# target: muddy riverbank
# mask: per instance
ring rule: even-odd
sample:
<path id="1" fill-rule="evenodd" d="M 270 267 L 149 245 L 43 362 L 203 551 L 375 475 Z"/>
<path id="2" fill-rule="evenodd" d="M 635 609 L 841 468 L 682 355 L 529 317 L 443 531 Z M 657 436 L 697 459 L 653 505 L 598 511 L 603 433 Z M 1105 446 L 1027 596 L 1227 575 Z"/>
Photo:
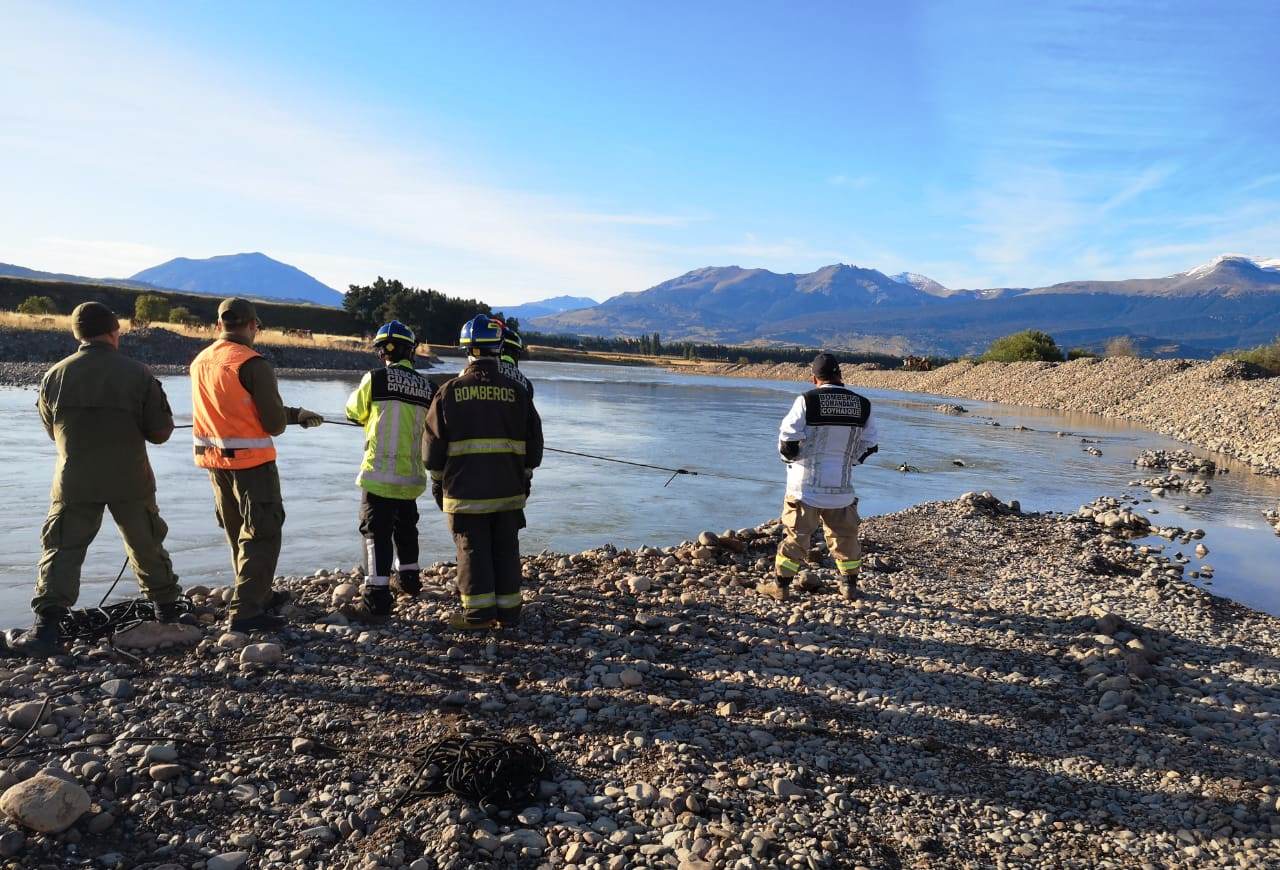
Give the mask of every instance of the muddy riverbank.
<path id="1" fill-rule="evenodd" d="M 1133 358 L 1079 359 L 1065 363 L 954 363 L 926 373 L 845 366 L 847 384 L 1066 411 L 1086 412 L 1133 422 L 1152 430 L 1244 461 L 1260 474 L 1280 475 L 1280 378 L 1262 378 L 1255 367 L 1235 361 L 1151 360 Z M 681 367 L 681 372 L 776 380 L 808 380 L 808 367 L 800 364 L 748 365 L 706 363 L 695 368 Z"/>
<path id="2" fill-rule="evenodd" d="M 386 626 L 352 626 L 334 612 L 360 578 L 327 570 L 283 581 L 296 594 L 292 628 L 270 638 L 227 635 L 218 626 L 225 589 L 191 589 L 205 624 L 182 649 L 122 653 L 85 643 L 55 662 L 0 662 L 7 729 L 0 779 L 6 789 L 45 770 L 83 790 L 88 810 L 64 833 L 40 835 L 12 820 L 0 832 L 0 850 L 17 866 L 206 867 L 855 867 L 859 866 L 1266 867 L 1280 862 L 1280 658 L 1280 621 L 1183 583 L 1178 559 L 1121 539 L 1124 510 L 1028 516 L 992 497 L 975 494 L 868 520 L 862 534 L 869 556 L 862 600 L 852 605 L 835 596 L 833 571 L 825 554 L 790 602 L 778 603 L 750 591 L 769 567 L 779 531 L 776 522 L 669 547 L 528 556 L 525 624 L 490 636 L 459 636 L 441 625 L 456 600 L 450 565 L 425 570 L 425 592 Z M 414 753 L 436 738 L 461 733 L 533 737 L 555 760 L 536 803 L 486 812 L 452 797 L 414 797 L 392 813 L 415 774 Z M 47 696 L 49 720 L 27 731 Z"/>

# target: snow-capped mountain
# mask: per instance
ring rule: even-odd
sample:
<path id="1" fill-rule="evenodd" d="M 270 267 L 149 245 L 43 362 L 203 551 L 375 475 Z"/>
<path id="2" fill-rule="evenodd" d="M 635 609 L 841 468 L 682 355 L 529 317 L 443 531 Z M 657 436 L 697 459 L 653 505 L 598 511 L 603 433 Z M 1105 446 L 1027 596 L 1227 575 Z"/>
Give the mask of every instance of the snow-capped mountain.
<path id="1" fill-rule="evenodd" d="M 924 293 L 935 296 L 944 297 L 952 295 L 953 291 L 927 276 L 912 272 L 902 272 L 897 274 L 888 276 L 894 281 L 912 286 Z"/>
<path id="2" fill-rule="evenodd" d="M 1266 259 L 1256 258 L 1241 254 L 1228 253 L 1220 255 L 1212 260 L 1179 274 L 1191 278 L 1205 277 L 1223 265 L 1237 264 L 1242 265 L 1248 264 L 1264 270 L 1280 272 L 1280 258 Z"/>

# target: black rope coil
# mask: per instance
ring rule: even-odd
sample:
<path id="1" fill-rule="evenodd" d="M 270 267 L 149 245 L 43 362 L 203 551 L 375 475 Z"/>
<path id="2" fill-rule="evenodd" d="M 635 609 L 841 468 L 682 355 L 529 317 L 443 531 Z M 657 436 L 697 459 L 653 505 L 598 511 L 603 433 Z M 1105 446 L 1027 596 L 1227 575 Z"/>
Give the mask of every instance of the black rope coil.
<path id="1" fill-rule="evenodd" d="M 64 639 L 70 640 L 93 641 L 133 628 L 144 622 L 158 620 L 156 605 L 146 599 L 138 598 L 107 605 L 69 611 L 59 622 L 59 629 Z M 193 608 L 189 599 L 182 597 L 177 600 L 176 605 L 178 615 L 190 613 Z"/>
<path id="2" fill-rule="evenodd" d="M 458 737 L 444 738 L 429 745 L 423 753 L 416 756 L 419 761 L 418 772 L 400 804 L 412 797 L 434 796 L 449 793 L 481 803 L 507 807 L 526 806 L 539 798 L 539 783 L 548 769 L 549 761 L 543 750 L 528 736 L 509 741 L 492 737 Z"/>

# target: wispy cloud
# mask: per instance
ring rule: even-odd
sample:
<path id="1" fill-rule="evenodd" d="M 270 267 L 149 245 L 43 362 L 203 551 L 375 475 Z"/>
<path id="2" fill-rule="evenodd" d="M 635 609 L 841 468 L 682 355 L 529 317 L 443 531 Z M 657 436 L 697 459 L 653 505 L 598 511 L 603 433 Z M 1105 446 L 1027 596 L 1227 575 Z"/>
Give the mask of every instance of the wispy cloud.
<path id="1" fill-rule="evenodd" d="M 415 143 L 371 139 L 361 131 L 380 126 L 347 117 L 339 124 L 304 99 L 207 71 L 98 23 L 42 10 L 14 18 L 0 54 L 0 79 L 25 82 L 22 88 L 5 89 L 6 118 L 14 130 L 40 130 L 39 143 L 19 134 L 0 141 L 0 163 L 27 168 L 27 179 L 10 179 L 18 206 L 37 204 L 48 183 L 61 185 L 75 211 L 49 217 L 50 222 L 82 222 L 89 214 L 131 216 L 130 206 L 150 198 L 148 214 L 157 215 L 158 199 L 175 206 L 162 222 L 135 221 L 131 235 L 154 240 L 156 244 L 53 241 L 47 229 L 39 243 L 28 237 L 13 257 L 53 259 L 98 273 L 137 266 L 142 250 L 191 252 L 193 236 L 225 250 L 260 249 L 317 250 L 317 242 L 332 247 L 352 238 L 405 270 L 404 279 L 467 294 L 504 295 L 569 290 L 598 293 L 652 284 L 668 276 L 672 265 L 649 258 L 624 233 L 631 228 L 679 228 L 699 218 L 677 215 L 590 212 L 561 199 L 487 183 L 455 156 Z M 345 258 L 327 255 L 302 257 L 299 266 L 317 265 L 333 285 L 371 278 L 368 257 Z M 0 226 L 11 247 L 28 231 L 12 213 Z M 63 59 L 58 65 L 46 63 L 51 50 Z"/>
<path id="2" fill-rule="evenodd" d="M 550 215 L 551 218 L 572 223 L 653 227 L 684 227 L 696 223 L 710 221 L 708 216 L 646 214 L 636 213 L 632 214 L 622 213 L 618 214 L 587 212 L 571 212 Z"/>
<path id="3" fill-rule="evenodd" d="M 835 187 L 853 190 L 862 190 L 871 186 L 875 180 L 874 176 L 865 174 L 859 175 L 850 175 L 841 173 L 829 176 L 826 180 L 827 184 Z"/>

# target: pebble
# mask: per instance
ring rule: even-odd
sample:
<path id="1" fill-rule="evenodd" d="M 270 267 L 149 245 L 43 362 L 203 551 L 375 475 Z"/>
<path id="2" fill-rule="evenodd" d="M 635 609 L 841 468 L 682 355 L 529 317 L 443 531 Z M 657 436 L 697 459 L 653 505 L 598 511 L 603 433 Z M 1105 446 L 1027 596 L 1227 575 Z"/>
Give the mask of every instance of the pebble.
<path id="1" fill-rule="evenodd" d="M 241 663 L 251 663 L 267 665 L 278 664 L 283 658 L 283 651 L 280 645 L 275 643 L 259 643 L 247 645 L 241 650 L 240 659 Z"/>

